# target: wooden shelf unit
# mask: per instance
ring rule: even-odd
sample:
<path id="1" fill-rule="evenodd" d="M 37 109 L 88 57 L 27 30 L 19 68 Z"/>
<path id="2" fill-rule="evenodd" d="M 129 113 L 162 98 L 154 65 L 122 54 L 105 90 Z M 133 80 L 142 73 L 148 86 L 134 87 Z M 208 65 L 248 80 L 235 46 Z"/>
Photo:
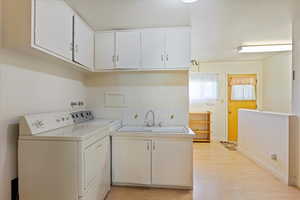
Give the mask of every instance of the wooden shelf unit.
<path id="1" fill-rule="evenodd" d="M 190 113 L 189 116 L 189 127 L 194 131 L 196 135 L 194 139 L 194 142 L 210 142 L 211 136 L 211 112 L 202 112 L 200 113 Z"/>

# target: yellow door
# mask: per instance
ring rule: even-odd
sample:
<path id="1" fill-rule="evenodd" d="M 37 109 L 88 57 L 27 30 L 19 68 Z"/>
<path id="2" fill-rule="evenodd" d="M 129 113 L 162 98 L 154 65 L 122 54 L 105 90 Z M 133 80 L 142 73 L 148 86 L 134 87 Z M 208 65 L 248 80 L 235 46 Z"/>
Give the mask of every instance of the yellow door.
<path id="1" fill-rule="evenodd" d="M 256 76 L 255 74 L 238 74 L 233 75 L 228 75 L 228 141 L 231 141 L 236 142 L 238 138 L 238 111 L 240 108 L 251 109 L 256 109 L 257 107 L 256 94 L 256 85 L 257 81 Z"/>

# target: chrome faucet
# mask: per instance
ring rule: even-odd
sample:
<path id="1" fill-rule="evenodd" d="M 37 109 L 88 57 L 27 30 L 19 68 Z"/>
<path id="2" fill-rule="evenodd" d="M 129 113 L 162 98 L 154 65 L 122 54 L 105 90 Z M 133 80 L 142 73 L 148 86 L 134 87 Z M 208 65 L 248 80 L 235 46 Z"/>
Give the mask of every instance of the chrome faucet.
<path id="1" fill-rule="evenodd" d="M 155 125 L 155 114 L 153 110 L 150 110 L 146 113 L 145 118 L 145 122 L 147 127 L 154 127 Z M 152 114 L 152 122 L 150 123 L 148 119 L 148 116 L 151 112 Z"/>

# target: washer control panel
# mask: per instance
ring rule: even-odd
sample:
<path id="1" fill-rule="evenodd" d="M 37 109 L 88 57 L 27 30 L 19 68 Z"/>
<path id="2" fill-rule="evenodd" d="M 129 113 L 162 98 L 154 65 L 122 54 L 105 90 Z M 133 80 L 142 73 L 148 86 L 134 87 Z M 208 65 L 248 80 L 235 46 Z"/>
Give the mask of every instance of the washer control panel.
<path id="1" fill-rule="evenodd" d="M 69 112 L 58 112 L 54 113 L 46 113 L 27 115 L 23 117 L 22 116 L 20 123 L 21 127 L 27 126 L 29 128 L 23 130 L 28 130 L 26 133 L 22 131 L 21 130 L 21 135 L 33 135 L 60 128 L 74 124 L 73 120 Z"/>
<path id="2" fill-rule="evenodd" d="M 72 113 L 71 114 L 71 115 L 73 119 L 74 123 L 81 123 L 93 120 L 94 118 L 94 117 L 91 111 L 80 111 Z"/>

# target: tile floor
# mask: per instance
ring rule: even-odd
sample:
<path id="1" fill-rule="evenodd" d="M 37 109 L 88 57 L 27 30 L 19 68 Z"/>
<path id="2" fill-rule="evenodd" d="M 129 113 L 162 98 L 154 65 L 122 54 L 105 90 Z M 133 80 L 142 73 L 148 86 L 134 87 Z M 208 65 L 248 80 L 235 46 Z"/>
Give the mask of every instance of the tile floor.
<path id="1" fill-rule="evenodd" d="M 279 181 L 268 172 L 258 166 L 254 163 L 243 156 L 239 152 L 226 150 L 221 144 L 215 143 L 209 144 L 194 144 L 194 191 L 161 189 L 138 188 L 120 187 L 113 187 L 111 193 L 108 195 L 107 200 L 300 200 L 300 190 L 293 187 L 289 187 Z"/>

